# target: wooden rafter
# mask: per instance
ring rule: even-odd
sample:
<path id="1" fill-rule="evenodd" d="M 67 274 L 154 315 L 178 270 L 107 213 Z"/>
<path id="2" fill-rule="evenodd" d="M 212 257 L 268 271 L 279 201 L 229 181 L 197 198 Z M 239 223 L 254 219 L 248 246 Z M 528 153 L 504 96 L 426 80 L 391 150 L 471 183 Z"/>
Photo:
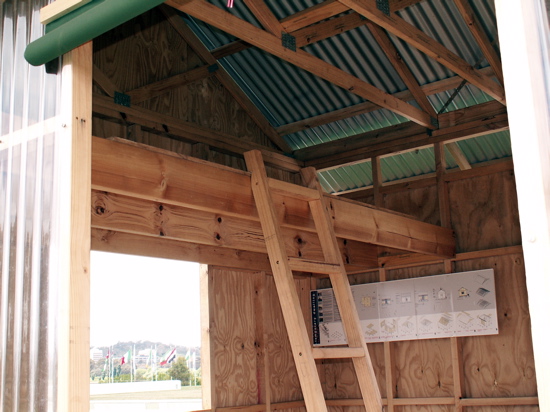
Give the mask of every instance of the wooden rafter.
<path id="1" fill-rule="evenodd" d="M 107 75 L 100 69 L 95 65 L 93 65 L 93 82 L 110 97 L 114 97 L 117 87 Z"/>
<path id="2" fill-rule="evenodd" d="M 409 90 L 415 100 L 422 109 L 433 117 L 437 119 L 437 114 L 409 68 L 401 58 L 398 51 L 385 31 L 379 26 L 370 21 L 367 21 L 367 26 L 371 33 L 390 61 L 390 62 Z"/>
<path id="3" fill-rule="evenodd" d="M 165 205 L 170 205 L 252 221 L 259 221 L 250 186 L 250 177 L 247 173 L 191 158 L 155 153 L 143 148 L 96 138 L 93 142 L 92 175 L 92 189 L 159 202 Z M 365 205 L 326 195 L 332 212 L 336 234 L 340 238 L 412 251 L 449 257 L 453 255 L 455 242 L 451 230 L 428 224 Z M 315 232 L 315 227 L 307 207 L 307 201 L 276 192 L 274 196 L 275 203 L 285 211 L 279 214 L 282 227 L 307 232 Z M 286 189 L 311 197 L 307 192 L 314 190 L 282 182 L 274 181 Z"/>
<path id="4" fill-rule="evenodd" d="M 250 100 L 247 96 L 226 71 L 223 67 L 219 67 L 215 74 L 216 78 L 219 80 L 251 118 L 272 142 L 284 152 L 290 152 L 291 150 L 287 142 L 277 133 L 273 127 L 261 112 Z M 204 61 L 209 65 L 217 64 L 216 58 L 213 56 L 181 18 L 171 9 L 165 6 L 161 6 L 160 9 L 166 17 L 168 21 L 184 40 L 199 56 Z"/>
<path id="5" fill-rule="evenodd" d="M 376 8 L 375 2 L 362 0 L 340 0 L 341 2 L 419 50 L 436 61 L 459 75 L 501 103 L 505 104 L 504 88 L 492 79 L 480 73 L 464 60 L 455 54 L 414 26 L 399 17 L 394 13 L 388 16 Z"/>
<path id="6" fill-rule="evenodd" d="M 374 111 L 380 108 L 369 101 L 351 106 L 324 114 L 305 119 L 292 123 L 278 127 L 277 131 L 282 135 L 294 133 L 303 130 L 355 116 Z M 462 78 L 456 76 L 440 81 L 431 83 L 421 86 L 423 93 L 429 95 L 440 93 L 457 87 L 462 83 Z M 413 98 L 411 91 L 407 90 L 401 92 L 395 93 L 394 96 L 406 101 Z M 485 74 L 489 75 L 493 72 L 490 67 L 480 70 Z"/>
<path id="7" fill-rule="evenodd" d="M 508 129 L 506 108 L 494 101 L 444 114 L 439 116 L 440 129 L 429 133 L 417 125 L 405 123 L 314 146 L 296 151 L 295 157 L 305 162 L 306 166 L 313 166 L 320 170 L 337 167 L 344 164 L 349 164 L 364 161 L 375 156 L 382 156 L 401 151 L 405 151 L 430 145 L 436 142 L 454 141 L 496 132 Z"/>
<path id="8" fill-rule="evenodd" d="M 447 144 L 446 143 L 446 147 L 461 170 L 467 170 L 472 168 L 472 167 L 468 160 L 459 146 L 457 142 L 451 142 Z"/>
<path id="9" fill-rule="evenodd" d="M 366 24 L 366 20 L 356 12 L 349 13 L 330 19 L 329 18 L 348 10 L 348 8 L 340 4 L 335 0 L 329 0 L 299 12 L 280 21 L 283 29 L 293 35 L 296 39 L 296 46 L 300 48 L 364 25 Z M 220 47 L 211 52 L 217 58 L 222 58 L 249 48 L 251 45 L 241 40 L 237 40 Z M 390 2 L 390 10 L 396 11 L 420 2 L 421 0 L 395 0 Z"/>
<path id="10" fill-rule="evenodd" d="M 499 57 L 495 49 L 492 45 L 487 35 L 475 15 L 474 11 L 467 0 L 454 0 L 454 2 L 481 49 L 485 57 L 493 69 L 493 70 L 498 81 L 503 85 L 504 83 L 503 78 L 502 65 Z"/>
<path id="11" fill-rule="evenodd" d="M 266 30 L 277 37 L 281 38 L 282 32 L 286 30 L 277 19 L 264 1 L 265 0 L 244 0 L 244 2 L 258 20 Z"/>
<path id="12" fill-rule="evenodd" d="M 213 70 L 210 66 L 202 66 L 177 75 L 172 76 L 126 92 L 131 98 L 131 103 L 134 104 L 142 102 L 159 96 L 179 87 L 208 78 L 214 74 L 217 68 Z"/>
<path id="13" fill-rule="evenodd" d="M 380 90 L 368 83 L 314 56 L 299 49 L 295 51 L 285 48 L 277 37 L 202 0 L 170 0 L 166 3 L 172 6 L 245 41 L 296 66 L 324 79 L 336 85 L 392 111 L 428 128 L 434 128 L 430 116 L 417 108 Z"/>
<path id="14" fill-rule="evenodd" d="M 347 11 L 348 8 L 340 3 L 336 0 L 326 0 L 326 1 L 296 13 L 281 20 L 281 23 L 287 32 L 292 32 L 329 18 Z"/>

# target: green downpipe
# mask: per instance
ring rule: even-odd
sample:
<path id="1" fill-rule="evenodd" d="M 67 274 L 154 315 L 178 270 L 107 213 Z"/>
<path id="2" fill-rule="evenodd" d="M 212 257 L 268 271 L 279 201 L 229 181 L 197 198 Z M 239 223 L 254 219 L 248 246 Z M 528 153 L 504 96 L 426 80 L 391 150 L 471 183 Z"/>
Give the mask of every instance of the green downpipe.
<path id="1" fill-rule="evenodd" d="M 137 16 L 163 3 L 166 0 L 94 0 L 89 3 L 58 19 L 46 26 L 46 34 L 28 45 L 24 54 L 25 59 L 32 65 L 37 66 L 47 63 L 104 33 Z"/>

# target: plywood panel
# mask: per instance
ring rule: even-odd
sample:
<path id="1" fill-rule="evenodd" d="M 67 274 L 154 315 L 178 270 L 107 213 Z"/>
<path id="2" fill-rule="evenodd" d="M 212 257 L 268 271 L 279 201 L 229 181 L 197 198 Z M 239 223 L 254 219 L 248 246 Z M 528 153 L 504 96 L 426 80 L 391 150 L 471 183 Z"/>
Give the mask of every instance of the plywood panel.
<path id="1" fill-rule="evenodd" d="M 437 195 L 437 188 L 434 186 L 412 189 L 402 192 L 390 193 L 384 194 L 384 207 L 388 209 L 406 214 L 417 218 L 422 221 L 434 224 L 440 224 L 439 213 L 439 209 Z"/>
<path id="2" fill-rule="evenodd" d="M 464 408 L 464 412 L 539 412 L 540 410 L 538 406 L 477 406 L 475 407 L 468 407 Z"/>
<path id="3" fill-rule="evenodd" d="M 491 336 L 463 338 L 463 351 L 465 383 L 465 396 L 470 397 L 497 397 L 532 396 L 537 394 L 529 315 L 528 311 L 523 258 L 520 254 L 467 261 L 456 262 L 456 271 L 464 271 L 488 268 L 494 268 L 495 272 L 499 334 Z"/>
<path id="4" fill-rule="evenodd" d="M 213 302 L 211 306 L 215 309 L 211 316 L 212 341 L 211 352 L 212 369 L 214 377 L 217 407 L 232 406 L 255 405 L 258 400 L 258 385 L 256 365 L 256 351 L 255 346 L 256 320 L 254 302 L 254 277 L 261 276 L 260 273 L 244 273 L 216 268 L 211 268 L 213 281 Z"/>
<path id="5" fill-rule="evenodd" d="M 269 336 L 268 340 L 269 380 L 272 403 L 299 400 L 303 399 L 287 333 L 283 318 L 279 301 L 272 276 L 267 278 L 267 299 L 265 303 L 268 309 L 268 324 Z"/>
<path id="6" fill-rule="evenodd" d="M 490 175 L 477 177 L 471 179 L 449 182 L 452 227 L 455 231 L 457 240 L 457 251 L 462 252 L 517 245 L 521 244 L 517 198 L 513 173 L 509 171 Z"/>
<path id="7" fill-rule="evenodd" d="M 451 351 L 448 339 L 431 339 L 429 340 L 422 340 L 395 342 L 393 346 L 395 359 L 395 369 L 397 392 L 397 397 L 444 397 L 453 396 L 453 381 Z"/>
<path id="8" fill-rule="evenodd" d="M 413 406 L 399 406 L 395 407 L 395 412 L 451 412 L 455 411 L 454 406 L 446 405 L 417 405 Z"/>
<path id="9" fill-rule="evenodd" d="M 153 10 L 138 17 L 101 36 L 94 40 L 94 63 L 115 85 L 118 92 L 126 92 L 178 74 L 183 73 L 204 65 L 197 55 L 192 51 L 159 11 Z M 271 147 L 270 142 L 246 113 L 214 76 L 175 88 L 162 95 L 136 105 L 233 135 L 244 140 L 256 142 Z"/>

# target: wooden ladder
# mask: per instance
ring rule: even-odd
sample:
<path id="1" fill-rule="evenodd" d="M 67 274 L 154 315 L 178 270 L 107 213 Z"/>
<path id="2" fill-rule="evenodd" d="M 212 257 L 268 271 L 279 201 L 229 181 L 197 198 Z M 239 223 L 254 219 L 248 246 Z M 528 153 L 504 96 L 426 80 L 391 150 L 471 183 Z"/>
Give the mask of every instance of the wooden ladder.
<path id="1" fill-rule="evenodd" d="M 366 344 L 362 334 L 358 316 L 341 253 L 339 249 L 331 218 L 325 205 L 322 191 L 313 168 L 303 169 L 302 174 L 311 186 L 316 186 L 316 190 L 306 189 L 267 177 L 261 153 L 257 150 L 245 153 L 246 166 L 251 173 L 251 185 L 263 232 L 276 287 L 280 302 L 307 410 L 311 412 L 326 412 L 327 407 L 317 369 L 315 359 L 334 359 L 352 358 L 366 412 L 380 412 L 382 408 L 381 397 Z M 313 347 L 308 334 L 293 277 L 293 271 L 329 274 L 349 347 Z M 325 261 L 317 261 L 288 257 L 283 237 L 272 198 L 272 190 L 308 201 L 310 210 L 319 238 Z"/>

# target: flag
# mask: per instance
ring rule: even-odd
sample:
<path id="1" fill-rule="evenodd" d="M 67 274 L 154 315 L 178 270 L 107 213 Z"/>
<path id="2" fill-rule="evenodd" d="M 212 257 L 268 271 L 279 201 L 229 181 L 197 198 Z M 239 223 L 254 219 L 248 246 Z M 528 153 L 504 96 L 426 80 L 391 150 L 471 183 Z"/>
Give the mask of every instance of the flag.
<path id="1" fill-rule="evenodd" d="M 147 360 L 146 362 L 146 366 L 147 366 L 151 363 L 152 359 L 152 354 L 153 350 L 152 347 L 149 351 L 149 355 Z"/>
<path id="2" fill-rule="evenodd" d="M 175 348 L 168 352 L 161 358 L 160 365 L 163 366 L 167 364 L 172 362 L 176 357 L 176 348 Z"/>
<path id="3" fill-rule="evenodd" d="M 125 363 L 129 363 L 131 359 L 131 350 L 129 350 L 122 356 L 120 365 L 124 365 Z"/>

